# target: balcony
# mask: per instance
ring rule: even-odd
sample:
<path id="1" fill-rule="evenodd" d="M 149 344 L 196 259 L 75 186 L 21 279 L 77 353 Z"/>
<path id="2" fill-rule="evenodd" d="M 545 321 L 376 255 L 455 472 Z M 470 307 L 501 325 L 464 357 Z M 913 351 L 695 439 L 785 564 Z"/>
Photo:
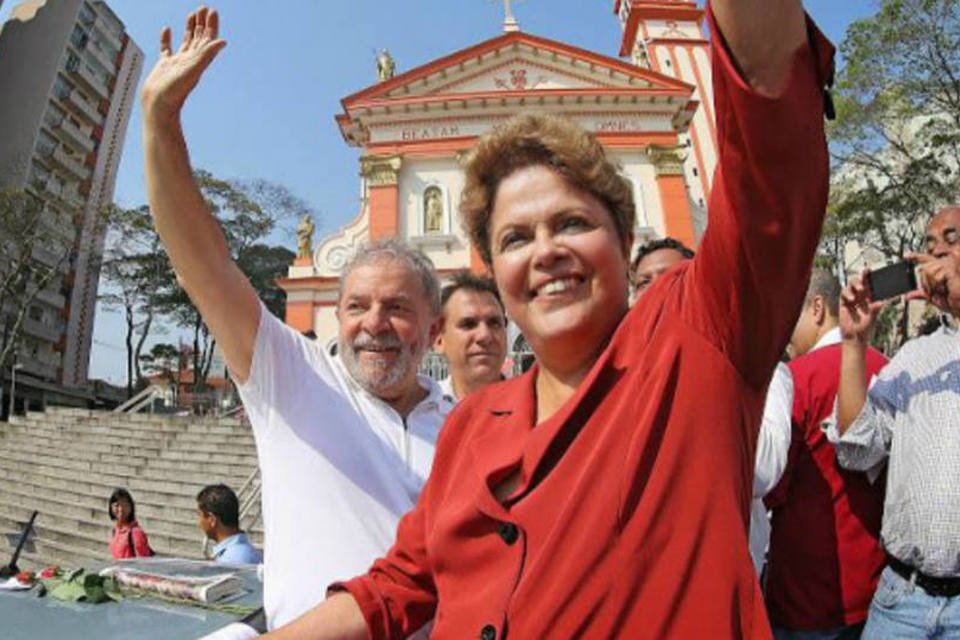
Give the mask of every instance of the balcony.
<path id="1" fill-rule="evenodd" d="M 57 202 L 71 210 L 83 207 L 85 201 L 76 190 L 76 188 L 58 183 L 56 180 L 49 179 L 35 186 L 42 191 L 40 195 L 47 197 L 52 196 Z"/>
<path id="2" fill-rule="evenodd" d="M 94 25 L 97 33 L 102 35 L 108 44 L 118 51 L 123 50 L 123 43 L 121 38 L 122 32 L 117 31 L 116 26 L 112 25 L 102 16 L 98 15 Z"/>
<path id="3" fill-rule="evenodd" d="M 67 105 L 72 108 L 73 112 L 82 117 L 92 124 L 99 125 L 103 124 L 104 117 L 95 106 L 84 100 L 76 90 L 70 91 L 58 92 L 56 96 Z"/>
<path id="4" fill-rule="evenodd" d="M 24 365 L 23 371 L 35 377 L 46 380 L 57 380 L 57 366 L 53 366 L 39 359 L 21 356 L 21 359 Z"/>
<path id="5" fill-rule="evenodd" d="M 81 63 L 67 69 L 71 76 L 79 80 L 82 85 L 104 100 L 110 98 L 110 90 L 105 81 L 90 69 L 88 65 Z"/>
<path id="6" fill-rule="evenodd" d="M 56 291 L 54 291 L 47 289 L 45 289 L 38 292 L 37 293 L 36 299 L 54 308 L 61 309 L 66 305 L 66 298 Z"/>
<path id="7" fill-rule="evenodd" d="M 78 156 L 68 154 L 60 144 L 52 153 L 51 158 L 56 165 L 66 170 L 76 178 L 80 180 L 86 180 L 90 175 L 90 170 L 83 163 Z"/>
<path id="8" fill-rule="evenodd" d="M 85 200 L 74 188 L 64 187 L 57 196 L 59 201 L 69 209 L 77 209 L 82 208 L 85 204 Z"/>
<path id="9" fill-rule="evenodd" d="M 42 223 L 52 246 L 48 247 L 51 251 L 58 252 L 62 250 L 64 246 L 72 246 L 76 238 L 78 231 L 78 225 L 71 215 L 53 211 L 49 207 L 42 219 Z M 69 265 L 68 260 L 61 261 L 61 270 L 65 270 Z M 57 243 L 54 247 L 53 243 Z"/>
<path id="10" fill-rule="evenodd" d="M 63 329 L 63 325 L 62 321 L 50 324 L 28 317 L 24 317 L 22 327 L 24 332 L 29 335 L 47 342 L 55 342 L 60 339 Z"/>
<path id="11" fill-rule="evenodd" d="M 110 55 L 106 49 L 99 45 L 99 43 L 92 37 L 86 44 L 84 49 L 87 54 L 94 58 L 98 63 L 108 70 L 114 70 L 116 66 L 116 60 Z"/>
<path id="12" fill-rule="evenodd" d="M 59 122 L 52 124 L 52 128 L 56 133 L 60 134 L 61 139 L 67 142 L 72 146 L 81 149 L 85 153 L 89 153 L 94 150 L 95 144 L 90 135 L 85 133 L 66 118 L 62 118 Z"/>
<path id="13" fill-rule="evenodd" d="M 47 170 L 53 166 L 53 155 L 57 148 L 57 144 L 46 138 L 42 135 L 37 143 L 35 160 L 38 160 Z M 42 183 L 45 183 L 49 177 L 49 171 L 47 175 L 38 182 L 37 186 L 42 188 Z"/>
<path id="14" fill-rule="evenodd" d="M 56 267 L 61 261 L 61 256 L 55 252 L 46 247 L 37 245 L 33 247 L 32 254 L 33 258 L 47 266 L 52 267 Z"/>

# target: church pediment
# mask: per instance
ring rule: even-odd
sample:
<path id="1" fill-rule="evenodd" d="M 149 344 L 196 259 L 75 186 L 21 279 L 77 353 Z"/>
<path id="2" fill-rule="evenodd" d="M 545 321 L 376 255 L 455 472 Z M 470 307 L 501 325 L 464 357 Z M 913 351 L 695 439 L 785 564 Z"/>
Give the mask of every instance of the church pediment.
<path id="1" fill-rule="evenodd" d="M 591 105 L 604 111 L 616 110 L 618 105 L 660 114 L 682 124 L 683 112 L 690 110 L 693 88 L 682 81 L 612 58 L 522 32 L 506 34 L 452 54 L 388 79 L 343 99 L 344 113 L 337 118 L 345 137 L 352 144 L 362 144 L 370 138 L 370 129 L 380 121 L 388 120 L 392 123 L 453 116 L 458 113 L 484 111 L 528 105 L 552 109 L 572 104 Z"/>
<path id="2" fill-rule="evenodd" d="M 483 92 L 559 89 L 612 89 L 670 91 L 681 91 L 691 88 L 681 81 L 616 59 L 558 42 L 521 32 L 514 32 L 500 36 L 405 72 L 345 98 L 342 102 L 346 108 L 366 103 L 418 96 L 464 94 Z"/>
<path id="3" fill-rule="evenodd" d="M 426 91 L 417 91 L 416 87 L 408 91 L 407 87 L 391 92 L 390 97 L 401 97 L 407 95 L 448 95 L 482 93 L 506 91 L 560 90 L 569 89 L 593 89 L 613 86 L 604 78 L 598 79 L 582 73 L 577 74 L 576 69 L 564 69 L 554 64 L 541 60 L 535 55 L 515 55 L 502 60 L 494 60 L 472 74 L 459 78 L 440 86 L 431 87 Z"/>

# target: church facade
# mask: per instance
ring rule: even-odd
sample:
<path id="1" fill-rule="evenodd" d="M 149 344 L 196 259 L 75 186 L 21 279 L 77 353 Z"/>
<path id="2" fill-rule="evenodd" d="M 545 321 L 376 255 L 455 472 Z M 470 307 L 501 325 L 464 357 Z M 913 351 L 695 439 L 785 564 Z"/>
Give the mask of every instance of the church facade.
<path id="1" fill-rule="evenodd" d="M 462 160 L 479 138 L 515 114 L 528 110 L 556 114 L 572 119 L 596 135 L 632 184 L 637 205 L 637 242 L 670 235 L 694 247 L 706 222 L 706 199 L 716 159 L 708 47 L 704 34 L 704 12 L 695 2 L 616 0 L 612 9 L 624 27 L 620 53 L 630 61 L 616 59 L 520 31 L 508 15 L 504 34 L 394 76 L 391 60 L 378 60 L 382 80 L 342 100 L 343 112 L 335 118 L 346 144 L 360 148 L 361 206 L 356 218 L 333 234 L 320 240 L 312 254 L 299 257 L 280 284 L 287 293 L 287 323 L 301 332 L 313 331 L 324 345 L 336 340 L 335 304 L 340 269 L 357 247 L 367 241 L 396 236 L 423 250 L 433 260 L 441 277 L 466 267 L 480 272 L 484 268 L 460 226 L 457 209 L 463 183 Z"/>

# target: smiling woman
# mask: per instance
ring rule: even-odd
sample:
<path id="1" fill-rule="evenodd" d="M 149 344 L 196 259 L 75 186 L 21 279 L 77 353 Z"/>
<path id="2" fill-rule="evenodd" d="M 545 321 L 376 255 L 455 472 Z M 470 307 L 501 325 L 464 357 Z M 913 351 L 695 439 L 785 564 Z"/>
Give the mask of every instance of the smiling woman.
<path id="1" fill-rule="evenodd" d="M 627 275 L 635 212 L 631 186 L 607 158 L 601 144 L 573 124 L 558 117 L 528 115 L 517 117 L 478 146 L 468 165 L 461 214 L 474 242 L 492 269 L 507 310 L 535 351 L 542 373 L 537 377 L 538 415 L 542 420 L 552 415 L 580 383 L 628 307 Z"/>

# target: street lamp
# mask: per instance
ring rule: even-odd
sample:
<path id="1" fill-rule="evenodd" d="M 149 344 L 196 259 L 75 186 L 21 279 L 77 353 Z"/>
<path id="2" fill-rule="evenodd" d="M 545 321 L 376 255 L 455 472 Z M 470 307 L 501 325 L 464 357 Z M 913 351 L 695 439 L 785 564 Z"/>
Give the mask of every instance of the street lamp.
<path id="1" fill-rule="evenodd" d="M 16 372 L 24 367 L 23 363 L 14 363 L 11 367 L 11 374 L 10 395 L 8 415 L 8 421 L 11 421 L 14 414 L 15 391 L 16 377 Z"/>

